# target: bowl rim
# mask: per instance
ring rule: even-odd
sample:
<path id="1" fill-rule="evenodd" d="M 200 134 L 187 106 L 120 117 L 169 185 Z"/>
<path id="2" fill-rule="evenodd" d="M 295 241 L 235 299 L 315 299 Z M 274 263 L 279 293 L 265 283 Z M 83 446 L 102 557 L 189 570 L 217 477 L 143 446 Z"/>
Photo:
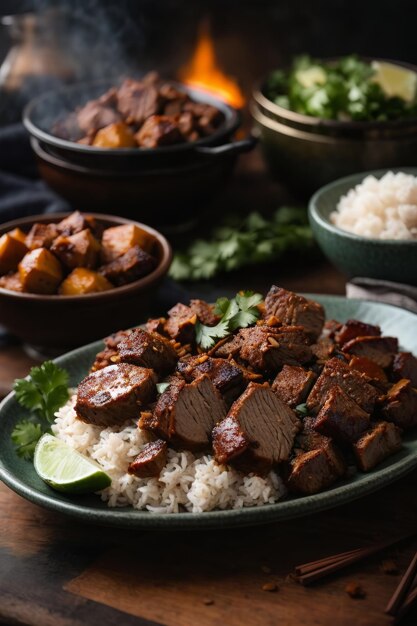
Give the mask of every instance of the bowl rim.
<path id="1" fill-rule="evenodd" d="M 263 77 L 256 82 L 252 92 L 252 97 L 260 106 L 265 108 L 271 114 L 292 122 L 306 125 L 307 127 L 320 126 L 324 128 L 336 130 L 338 129 L 367 130 L 383 130 L 404 127 L 417 122 L 417 116 L 411 117 L 404 119 L 379 121 L 375 120 L 339 120 L 327 119 L 299 113 L 290 109 L 287 109 L 277 104 L 268 98 L 264 92 L 267 78 L 271 74 L 271 70 L 267 75 Z M 365 61 L 376 61 L 388 63 L 399 66 L 412 71 L 417 74 L 417 65 L 399 60 L 388 59 L 380 57 L 369 57 L 358 55 L 359 59 Z M 325 57 L 319 58 L 320 61 L 327 62 L 343 58 L 342 56 L 329 58 Z"/>
<path id="2" fill-rule="evenodd" d="M 241 110 L 236 109 L 220 98 L 201 88 L 195 88 L 176 81 L 167 81 L 176 87 L 192 96 L 196 94 L 202 97 L 201 101 L 216 107 L 222 112 L 225 117 L 223 124 L 212 134 L 189 143 L 182 143 L 154 148 L 142 148 L 138 147 L 130 148 L 103 148 L 80 144 L 76 142 L 63 139 L 43 130 L 32 121 L 32 115 L 37 106 L 60 93 L 68 94 L 101 85 L 108 89 L 117 85 L 117 79 L 112 80 L 102 80 L 79 82 L 68 86 L 62 86 L 58 89 L 48 91 L 30 100 L 23 110 L 22 121 L 27 131 L 33 136 L 40 140 L 57 148 L 88 154 L 92 156 L 118 155 L 124 157 L 129 155 L 142 156 L 161 154 L 172 154 L 178 152 L 190 152 L 199 147 L 206 146 L 227 135 L 234 133 L 241 123 Z"/>
<path id="3" fill-rule="evenodd" d="M 158 242 L 162 250 L 162 257 L 156 268 L 147 275 L 128 284 L 101 292 L 71 296 L 66 296 L 58 294 L 50 295 L 37 294 L 28 292 L 18 292 L 0 287 L 0 296 L 7 296 L 8 298 L 25 301 L 30 300 L 45 303 L 86 303 L 101 300 L 109 300 L 118 296 L 122 297 L 129 293 L 142 290 L 164 276 L 170 267 L 173 255 L 171 246 L 163 234 L 150 226 L 132 219 L 121 217 L 115 215 L 81 211 L 81 213 L 105 222 L 116 220 L 113 225 L 135 224 L 153 236 Z M 50 222 L 54 223 L 72 214 L 74 211 L 47 213 L 24 217 L 13 220 L 0 224 L 0 236 L 15 228 L 41 222 Z"/>
<path id="4" fill-rule="evenodd" d="M 368 176 L 373 176 L 380 178 L 385 174 L 389 172 L 411 174 L 417 177 L 417 167 L 405 166 L 404 167 L 384 168 L 354 174 L 337 179 L 319 188 L 311 197 L 308 204 L 308 211 L 310 218 L 326 230 L 337 236 L 352 240 L 352 241 L 364 243 L 368 242 L 373 245 L 380 246 L 392 245 L 412 248 L 417 246 L 417 240 L 393 239 L 380 239 L 362 236 L 343 229 L 336 226 L 327 219 L 323 217 L 318 207 L 318 202 L 331 191 L 341 185 L 352 183 L 351 188 L 362 182 Z M 344 192 L 339 198 L 345 194 L 348 192 Z"/>

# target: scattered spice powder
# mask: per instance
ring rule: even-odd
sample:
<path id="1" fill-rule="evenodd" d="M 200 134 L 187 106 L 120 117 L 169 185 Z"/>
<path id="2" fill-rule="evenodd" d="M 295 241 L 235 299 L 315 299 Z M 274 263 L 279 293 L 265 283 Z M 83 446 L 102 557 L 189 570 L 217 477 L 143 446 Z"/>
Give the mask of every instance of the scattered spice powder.
<path id="1" fill-rule="evenodd" d="M 366 593 L 359 583 L 352 581 L 347 584 L 345 588 L 346 593 L 352 598 L 355 599 L 362 599 L 366 597 Z"/>
<path id="2" fill-rule="evenodd" d="M 278 586 L 276 583 L 272 582 L 269 582 L 262 585 L 262 590 L 264 591 L 271 592 L 275 592 L 279 590 Z"/>

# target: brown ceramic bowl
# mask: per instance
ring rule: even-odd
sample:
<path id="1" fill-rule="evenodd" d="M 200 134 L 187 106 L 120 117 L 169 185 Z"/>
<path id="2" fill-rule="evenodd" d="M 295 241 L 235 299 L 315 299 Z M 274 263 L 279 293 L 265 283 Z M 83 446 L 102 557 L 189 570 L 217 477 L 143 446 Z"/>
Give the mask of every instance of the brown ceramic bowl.
<path id="1" fill-rule="evenodd" d="M 162 279 L 167 273 L 171 263 L 172 255 L 171 247 L 163 235 L 149 226 L 124 218 L 101 214 L 92 214 L 107 227 L 130 223 L 135 223 L 155 238 L 155 248 L 154 253 L 158 260 L 158 264 L 155 270 L 146 276 L 127 285 L 103 292 L 78 296 L 42 295 L 27 293 L 20 293 L 0 288 L 0 324 L 30 347 L 43 355 L 55 355 L 105 336 L 119 329 L 136 325 L 144 320 L 149 312 L 149 306 Z M 35 222 L 58 222 L 69 213 L 61 213 L 27 217 L 2 224 L 0 228 L 0 235 L 19 226 L 26 233 Z"/>

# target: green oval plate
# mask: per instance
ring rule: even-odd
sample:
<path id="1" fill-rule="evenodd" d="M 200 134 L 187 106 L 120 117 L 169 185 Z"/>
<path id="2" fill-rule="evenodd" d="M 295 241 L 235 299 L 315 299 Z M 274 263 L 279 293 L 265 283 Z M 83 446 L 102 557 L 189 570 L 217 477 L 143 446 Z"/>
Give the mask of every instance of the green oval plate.
<path id="1" fill-rule="evenodd" d="M 253 525 L 302 516 L 342 504 L 373 492 L 404 475 L 417 466 L 417 434 L 405 436 L 403 450 L 388 459 L 375 470 L 366 474 L 358 472 L 355 476 L 337 484 L 334 488 L 312 496 L 290 497 L 275 504 L 243 509 L 207 512 L 198 514 L 184 513 L 160 515 L 128 508 L 111 509 L 95 495 L 72 497 L 51 490 L 37 475 L 32 464 L 17 457 L 10 438 L 10 434 L 15 424 L 22 416 L 22 410 L 11 392 L 0 405 L 0 479 L 13 490 L 25 498 L 37 504 L 72 516 L 88 522 L 119 527 L 179 529 L 186 528 L 204 529 L 217 527 Z M 342 297 L 310 295 L 323 304 L 326 310 L 326 317 L 345 321 L 351 317 L 382 326 L 384 334 L 397 336 L 403 349 L 417 353 L 417 315 L 393 306 L 369 301 L 349 300 Z M 70 375 L 70 382 L 74 387 L 86 375 L 95 355 L 102 347 L 102 342 L 98 341 L 59 357 L 56 362 L 67 369 Z"/>

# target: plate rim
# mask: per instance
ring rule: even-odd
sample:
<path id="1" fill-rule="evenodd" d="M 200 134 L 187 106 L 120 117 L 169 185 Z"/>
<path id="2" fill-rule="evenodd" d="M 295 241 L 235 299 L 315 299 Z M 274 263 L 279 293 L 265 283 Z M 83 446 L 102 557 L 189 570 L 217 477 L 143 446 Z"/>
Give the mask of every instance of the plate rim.
<path id="1" fill-rule="evenodd" d="M 0 480 L 16 493 L 27 500 L 52 511 L 56 511 L 86 522 L 114 527 L 174 530 L 222 528 L 241 526 L 249 526 L 306 516 L 353 501 L 378 490 L 399 479 L 417 467 L 417 449 L 408 451 L 405 456 L 396 462 L 371 473 L 362 475 L 360 482 L 350 482 L 349 478 L 331 489 L 315 494 L 287 499 L 271 504 L 235 509 L 216 510 L 199 513 L 184 512 L 167 514 L 156 514 L 130 507 L 110 508 L 101 508 L 90 505 L 83 506 L 80 502 L 71 502 L 71 498 L 60 494 L 61 498 L 42 493 L 11 472 L 4 466 L 1 456 L 1 441 L 0 444 Z M 417 314 L 401 307 L 369 299 L 346 298 L 345 296 L 309 293 L 305 295 L 323 302 L 336 301 L 340 302 L 347 301 L 359 304 L 365 302 L 387 310 L 400 310 L 417 319 Z M 59 363 L 102 344 L 102 339 L 77 348 L 53 360 Z M 14 401 L 14 390 L 0 402 L 0 416 L 7 406 Z M 417 435 L 410 439 L 417 443 Z M 406 447 L 409 436 L 404 439 Z M 98 494 L 96 502 L 101 502 Z M 305 506 L 299 506 L 302 501 Z"/>

